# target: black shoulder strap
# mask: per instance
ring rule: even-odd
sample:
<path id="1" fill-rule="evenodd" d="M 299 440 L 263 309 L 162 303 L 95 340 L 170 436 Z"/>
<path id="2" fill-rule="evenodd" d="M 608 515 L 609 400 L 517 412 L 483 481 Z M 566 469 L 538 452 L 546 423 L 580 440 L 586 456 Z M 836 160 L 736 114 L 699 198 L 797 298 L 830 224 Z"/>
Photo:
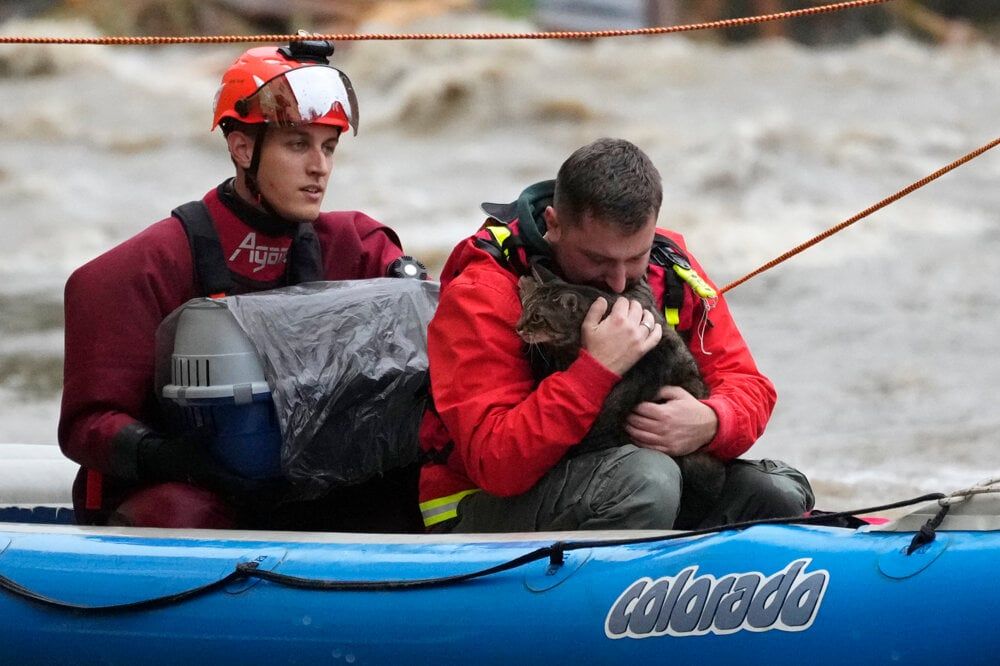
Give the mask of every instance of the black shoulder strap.
<path id="1" fill-rule="evenodd" d="M 662 267 L 670 267 L 677 265 L 685 269 L 690 269 L 690 263 L 687 256 L 676 242 L 661 233 L 657 232 L 654 236 L 654 241 L 650 259 L 651 262 Z"/>
<path id="2" fill-rule="evenodd" d="M 687 257 L 674 241 L 660 233 L 656 233 L 650 257 L 650 262 L 663 268 L 666 282 L 664 293 L 664 306 L 665 310 L 679 311 L 683 305 L 684 297 L 684 282 L 674 269 L 674 265 L 687 269 L 691 268 Z"/>
<path id="3" fill-rule="evenodd" d="M 297 225 L 295 237 L 289 250 L 287 284 L 298 284 L 323 280 L 324 276 L 322 252 L 320 243 L 313 224 L 308 222 L 301 222 Z"/>
<path id="4" fill-rule="evenodd" d="M 498 263 L 509 268 L 517 275 L 528 275 L 529 267 L 527 263 L 531 257 L 520 235 L 513 233 L 507 224 L 489 224 L 488 220 L 486 225 L 480 230 L 480 234 L 485 232 L 485 236 L 478 234 L 474 241 L 476 246 L 490 254 Z"/>
<path id="5" fill-rule="evenodd" d="M 207 208 L 202 201 L 192 201 L 175 208 L 171 214 L 180 220 L 189 240 L 196 277 L 204 297 L 231 293 L 234 288 L 234 282 L 228 268 L 219 238 Z"/>
<path id="6" fill-rule="evenodd" d="M 507 265 L 507 258 L 504 254 L 501 243 L 496 239 L 492 232 L 489 239 L 477 237 L 473 240 L 476 246 L 490 254 L 496 262 L 502 265 Z"/>

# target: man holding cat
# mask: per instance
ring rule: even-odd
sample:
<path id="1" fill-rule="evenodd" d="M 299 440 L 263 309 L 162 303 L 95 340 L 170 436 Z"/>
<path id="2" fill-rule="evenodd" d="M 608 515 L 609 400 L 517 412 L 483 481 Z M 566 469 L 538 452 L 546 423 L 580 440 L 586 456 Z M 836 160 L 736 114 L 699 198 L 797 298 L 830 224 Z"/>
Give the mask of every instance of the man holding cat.
<path id="1" fill-rule="evenodd" d="M 426 459 L 421 475 L 421 509 L 426 527 L 435 531 L 483 532 L 592 529 L 687 529 L 760 518 L 796 516 L 812 508 L 813 495 L 805 476 L 781 462 L 739 460 L 762 433 L 777 399 L 772 383 L 759 372 L 723 298 L 717 294 L 677 233 L 655 228 L 663 193 L 659 174 L 643 151 L 627 141 L 603 138 L 576 151 L 561 167 L 556 180 L 532 185 L 510 206 L 483 205 L 491 218 L 477 234 L 456 246 L 442 272 L 441 303 L 428 331 L 433 408 L 426 413 L 420 436 Z M 664 331 L 640 302 L 619 297 L 611 305 L 598 298 L 582 322 L 580 355 L 567 369 L 535 381 L 524 344 L 514 329 L 522 313 L 517 281 L 538 258 L 546 259 L 567 282 L 591 285 L 619 295 L 646 276 L 669 322 L 687 341 L 710 395 L 701 401 L 677 386 L 661 386 L 655 402 L 641 402 L 627 418 L 625 430 L 632 441 L 610 449 L 575 454 L 574 446 L 585 438 L 613 387 L 632 366 L 658 343 Z M 721 493 L 710 502 L 681 494 L 682 476 L 674 458 L 701 450 L 727 463 Z"/>

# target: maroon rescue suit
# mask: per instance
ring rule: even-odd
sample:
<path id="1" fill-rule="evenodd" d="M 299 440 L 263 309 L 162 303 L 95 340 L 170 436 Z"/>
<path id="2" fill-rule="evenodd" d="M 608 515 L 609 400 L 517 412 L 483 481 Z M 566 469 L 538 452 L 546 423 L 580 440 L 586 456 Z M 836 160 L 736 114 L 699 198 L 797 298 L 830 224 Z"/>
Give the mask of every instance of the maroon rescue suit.
<path id="1" fill-rule="evenodd" d="M 163 318 L 190 299 L 206 295 L 198 281 L 187 234 L 178 218 L 168 217 L 74 271 L 65 288 L 66 325 L 64 387 L 58 440 L 65 455 L 83 465 L 73 489 L 78 522 L 105 522 L 111 513 L 118 511 L 116 519 L 148 526 L 233 527 L 232 515 L 224 503 L 208 491 L 179 482 L 144 487 L 136 472 L 136 442 L 127 434 L 139 424 L 159 432 L 171 432 L 171 424 L 164 423 L 154 391 L 155 333 Z M 286 268 L 295 228 L 265 217 L 234 195 L 230 181 L 207 193 L 203 201 L 214 224 L 237 293 L 270 289 L 287 283 Z M 359 212 L 322 213 L 313 224 L 321 252 L 319 276 L 326 280 L 362 279 L 386 276 L 388 266 L 403 254 L 394 231 Z"/>

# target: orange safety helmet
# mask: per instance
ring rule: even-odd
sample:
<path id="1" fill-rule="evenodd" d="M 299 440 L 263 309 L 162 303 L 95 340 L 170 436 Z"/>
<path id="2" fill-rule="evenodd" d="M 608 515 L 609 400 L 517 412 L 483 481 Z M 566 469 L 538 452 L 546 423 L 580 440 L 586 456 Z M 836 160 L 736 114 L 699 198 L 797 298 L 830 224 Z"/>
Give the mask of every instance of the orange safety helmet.
<path id="1" fill-rule="evenodd" d="M 352 85 L 346 74 L 328 64 L 328 58 L 333 52 L 333 44 L 325 41 L 297 41 L 286 47 L 264 47 L 252 48 L 241 55 L 225 72 L 215 98 L 212 130 L 229 118 L 245 123 L 287 126 L 315 123 L 339 127 L 344 132 L 350 126 L 356 136 L 358 125 L 358 104 Z"/>

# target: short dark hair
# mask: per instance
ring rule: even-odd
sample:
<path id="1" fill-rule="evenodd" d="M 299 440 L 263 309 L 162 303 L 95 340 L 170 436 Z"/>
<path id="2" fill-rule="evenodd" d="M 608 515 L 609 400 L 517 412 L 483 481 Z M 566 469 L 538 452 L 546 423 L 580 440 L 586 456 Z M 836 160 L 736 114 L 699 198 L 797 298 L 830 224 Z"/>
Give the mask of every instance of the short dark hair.
<path id="1" fill-rule="evenodd" d="M 575 151 L 560 167 L 556 180 L 553 204 L 558 214 L 564 217 L 568 216 L 567 223 L 573 225 L 580 223 L 585 215 L 601 218 L 628 233 L 636 231 L 647 222 L 650 214 L 657 215 L 662 201 L 662 184 L 660 174 L 646 154 L 631 142 L 621 139 L 601 138 Z"/>

